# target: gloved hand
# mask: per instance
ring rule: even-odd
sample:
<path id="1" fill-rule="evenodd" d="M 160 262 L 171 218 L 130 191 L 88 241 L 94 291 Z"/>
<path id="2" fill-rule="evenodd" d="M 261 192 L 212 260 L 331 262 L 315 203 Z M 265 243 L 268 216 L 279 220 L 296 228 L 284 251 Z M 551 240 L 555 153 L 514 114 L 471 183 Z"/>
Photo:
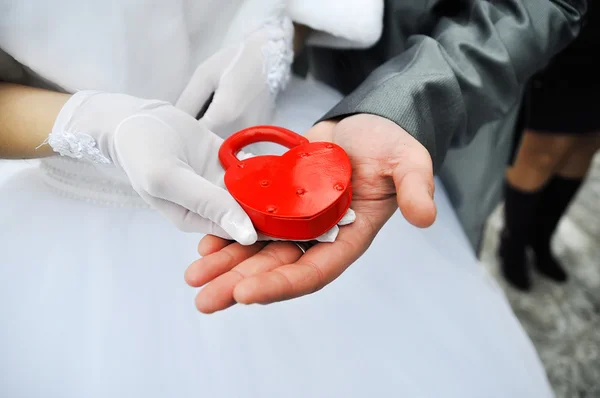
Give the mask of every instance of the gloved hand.
<path id="1" fill-rule="evenodd" d="M 182 230 L 210 234 L 248 245 L 257 241 L 257 234 L 248 216 L 234 199 L 224 188 L 223 180 L 224 172 L 218 160 L 218 151 L 223 140 L 189 115 L 165 102 L 140 99 L 126 95 L 87 91 L 77 93 L 70 98 L 59 113 L 47 142 L 57 152 L 64 155 L 97 163 L 112 164 L 125 173 L 133 187 L 144 200 Z"/>
<path id="2" fill-rule="evenodd" d="M 269 123 L 274 110 L 276 96 L 285 86 L 289 79 L 293 57 L 293 24 L 286 16 L 271 21 L 262 28 L 254 32 L 243 42 L 237 46 L 227 48 L 215 54 L 198 67 L 175 105 L 195 118 L 198 114 L 214 92 L 212 100 L 201 120 L 212 131 L 224 137 L 244 128 Z M 356 214 L 350 209 L 339 223 L 316 240 L 322 242 L 334 242 L 339 232 L 339 227 L 354 222 Z M 264 241 L 276 239 L 259 234 L 258 240 Z"/>
<path id="3" fill-rule="evenodd" d="M 236 241 L 245 245 L 253 244 L 257 240 L 273 240 L 264 236 L 258 236 L 249 217 L 225 189 L 223 180 L 224 172 L 218 158 L 218 152 L 223 140 L 193 118 L 165 102 L 153 100 L 145 100 L 121 94 L 113 94 L 82 90 L 71 97 L 59 113 L 47 142 L 54 150 L 62 155 L 101 164 L 112 164 L 124 172 L 133 187 L 143 200 L 183 231 L 205 233 Z M 323 242 L 333 242 L 340 230 L 336 226 L 317 239 Z M 354 221 L 353 213 L 349 213 L 338 225 Z M 237 155 L 242 160 L 253 155 L 239 151 Z"/>
<path id="4" fill-rule="evenodd" d="M 175 105 L 195 118 L 214 92 L 214 96 L 202 119 L 208 128 L 224 138 L 241 129 L 255 125 L 268 124 L 271 119 L 276 97 L 289 80 L 293 58 L 293 25 L 290 19 L 282 15 L 272 20 L 260 29 L 251 34 L 239 45 L 223 49 L 212 56 L 198 67 Z"/>

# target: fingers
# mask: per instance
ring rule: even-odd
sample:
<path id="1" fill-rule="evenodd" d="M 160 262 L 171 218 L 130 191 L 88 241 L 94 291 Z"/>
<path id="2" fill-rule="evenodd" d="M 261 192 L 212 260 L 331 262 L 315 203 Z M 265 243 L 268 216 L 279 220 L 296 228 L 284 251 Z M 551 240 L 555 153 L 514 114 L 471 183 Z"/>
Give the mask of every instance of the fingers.
<path id="1" fill-rule="evenodd" d="M 276 302 L 298 297 L 316 292 L 340 275 L 347 268 L 346 261 L 340 258 L 332 259 L 326 253 L 331 250 L 338 251 L 334 246 L 339 242 L 329 243 L 320 243 L 312 247 L 299 259 L 294 263 L 283 265 L 272 270 L 251 276 L 239 282 L 233 292 L 234 301 L 245 304 L 259 303 L 263 304 Z M 321 253 L 320 257 L 314 253 Z M 327 261 L 324 257 L 328 257 Z"/>
<path id="2" fill-rule="evenodd" d="M 261 274 L 276 269 L 282 265 L 296 261 L 302 254 L 298 247 L 288 242 L 273 242 L 263 247 L 259 244 L 248 247 L 233 244 L 230 250 L 229 246 L 223 250 L 228 254 L 222 254 L 223 251 L 215 253 L 198 261 L 208 260 L 200 265 L 206 269 L 201 272 L 203 277 L 208 278 L 201 280 L 191 280 L 191 274 L 189 277 L 191 282 L 198 283 L 215 278 L 198 293 L 196 300 L 196 306 L 202 313 L 212 313 L 229 307 L 237 302 L 234 293 L 236 286 L 246 278 L 257 274 Z M 251 254 L 250 248 L 261 250 Z M 229 271 L 222 272 L 234 265 Z M 228 258 L 216 258 L 222 255 Z M 240 262 L 240 258 L 248 257 Z M 219 273 L 221 274 L 215 277 Z"/>
<path id="3" fill-rule="evenodd" d="M 233 292 L 234 301 L 244 304 L 267 304 L 296 298 L 316 292 L 327 284 L 325 281 L 325 276 L 318 265 L 303 260 L 294 264 L 287 265 L 280 267 L 273 271 L 254 276 L 243 280 L 238 283 Z"/>
<path id="4" fill-rule="evenodd" d="M 155 182 L 149 188 L 148 192 L 154 196 L 177 204 L 220 226 L 231 238 L 244 245 L 253 244 L 257 239 L 257 234 L 249 217 L 231 195 L 225 190 L 211 183 L 197 174 L 186 165 L 172 169 L 163 171 L 164 175 L 154 177 Z"/>
<path id="5" fill-rule="evenodd" d="M 432 162 L 429 154 L 425 148 L 420 144 L 415 141 L 415 145 L 408 145 L 403 148 L 404 153 L 399 157 L 403 160 L 394 168 L 392 176 L 395 184 L 398 205 L 403 215 L 409 222 L 415 226 L 423 228 L 431 226 L 435 220 L 436 216 L 436 206 L 433 198 L 434 192 L 434 182 Z"/>
<path id="6" fill-rule="evenodd" d="M 218 251 L 233 243 L 230 240 L 224 239 L 220 237 L 211 235 L 205 235 L 200 241 L 198 247 L 198 253 L 202 256 L 206 256 L 213 253 Z"/>
<path id="7" fill-rule="evenodd" d="M 175 225 L 179 229 L 185 232 L 199 232 L 214 235 L 214 238 L 225 241 L 232 239 L 230 235 L 225 230 L 215 223 L 185 208 L 178 205 L 162 199 L 153 197 L 146 194 L 140 193 L 140 195 L 149 205 L 160 213 L 164 217 Z"/>
<path id="8" fill-rule="evenodd" d="M 198 287 L 202 286 L 237 266 L 245 260 L 259 252 L 264 246 L 264 244 L 258 244 L 247 246 L 243 246 L 237 243 L 233 243 L 226 246 L 220 250 L 206 256 L 194 262 L 189 266 L 184 275 L 186 283 L 193 287 Z"/>
<path id="9" fill-rule="evenodd" d="M 252 275 L 248 275 L 236 285 L 233 294 L 234 300 L 239 303 L 247 304 L 258 303 L 270 303 L 289 299 L 316 292 L 334 280 L 346 270 L 348 266 L 361 256 L 373 240 L 376 232 L 359 220 L 353 224 L 341 230 L 334 243 L 319 243 L 312 247 L 294 263 L 288 263 L 277 268 Z"/>
<path id="10" fill-rule="evenodd" d="M 188 84 L 183 91 L 176 103 L 175 106 L 195 118 L 199 113 L 202 108 L 209 99 L 211 95 L 216 89 L 218 82 L 218 75 L 219 71 L 218 64 L 218 59 L 214 58 L 210 59 L 198 66 Z"/>
<path id="11" fill-rule="evenodd" d="M 215 130 L 222 126 L 226 126 L 237 120 L 241 115 L 242 109 L 236 107 L 235 101 L 231 101 L 236 97 L 236 88 L 223 84 L 217 90 L 211 103 L 202 119 L 206 127 L 210 130 Z"/>
<path id="12" fill-rule="evenodd" d="M 295 244 L 288 242 L 274 242 L 244 246 L 234 243 L 228 246 L 226 241 L 213 237 L 206 237 L 198 249 L 203 253 L 222 248 L 193 263 L 186 272 L 186 282 L 195 287 L 205 285 L 196 298 L 196 306 L 201 312 L 210 313 L 228 308 L 236 303 L 250 304 L 255 303 L 265 304 L 302 296 L 317 291 L 338 277 L 351 264 L 362 255 L 372 241 L 378 229 L 387 218 L 383 217 L 374 226 L 364 218 L 358 218 L 355 223 L 341 230 L 335 243 L 319 243 L 303 254 Z M 395 211 L 393 205 L 390 212 Z"/>

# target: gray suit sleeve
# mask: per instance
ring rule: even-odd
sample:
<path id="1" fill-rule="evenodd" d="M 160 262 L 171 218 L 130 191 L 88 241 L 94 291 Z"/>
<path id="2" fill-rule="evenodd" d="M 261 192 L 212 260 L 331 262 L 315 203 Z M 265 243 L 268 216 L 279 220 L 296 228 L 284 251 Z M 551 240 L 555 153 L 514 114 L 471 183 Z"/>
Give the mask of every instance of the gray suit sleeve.
<path id="1" fill-rule="evenodd" d="M 449 147 L 466 145 L 483 125 L 503 117 L 520 99 L 523 85 L 529 77 L 547 64 L 551 57 L 568 45 L 579 33 L 587 7 L 587 0 L 463 0 L 460 12 L 438 18 L 429 36 L 415 34 L 409 38 L 407 49 L 378 68 L 355 90 L 330 111 L 322 120 L 337 118 L 359 113 L 375 114 L 394 121 L 421 142 L 430 152 L 436 169 L 442 162 Z"/>

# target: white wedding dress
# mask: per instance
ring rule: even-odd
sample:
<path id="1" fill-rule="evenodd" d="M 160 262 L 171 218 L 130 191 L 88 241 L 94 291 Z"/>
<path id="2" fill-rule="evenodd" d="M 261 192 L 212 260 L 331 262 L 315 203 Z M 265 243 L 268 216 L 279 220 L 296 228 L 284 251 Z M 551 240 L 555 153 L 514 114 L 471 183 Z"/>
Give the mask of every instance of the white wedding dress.
<path id="1" fill-rule="evenodd" d="M 131 188 L 90 166 L 66 158 L 56 157 L 40 161 L 0 161 L 0 397 L 27 398 L 287 397 L 292 398 L 359 397 L 542 398 L 552 396 L 544 371 L 531 343 L 517 321 L 501 291 L 477 263 L 438 179 L 436 194 L 439 216 L 433 227 L 423 230 L 410 226 L 399 212 L 386 224 L 368 251 L 337 280 L 315 295 L 267 306 L 238 306 L 210 316 L 199 314 L 194 307 L 195 290 L 183 283 L 183 271 L 197 256 L 196 247 L 201 235 L 180 232 L 143 203 Z M 314 81 L 295 78 L 279 98 L 275 123 L 302 133 L 341 97 L 338 93 Z M 86 75 L 80 68 L 93 66 L 89 59 L 78 66 L 72 77 L 54 64 L 44 68 L 49 52 L 33 54 L 18 51 L 28 66 L 38 66 L 39 75 L 54 81 L 71 81 L 73 89 L 83 88 Z M 93 85 L 151 95 L 154 80 L 145 80 L 137 86 L 125 78 L 122 88 L 102 70 L 105 60 L 95 66 Z M 177 81 L 173 86 L 156 84 L 157 95 L 173 98 L 184 83 Z M 137 55 L 142 57 L 147 46 L 145 41 Z M 70 6 L 95 2 L 73 1 Z"/>

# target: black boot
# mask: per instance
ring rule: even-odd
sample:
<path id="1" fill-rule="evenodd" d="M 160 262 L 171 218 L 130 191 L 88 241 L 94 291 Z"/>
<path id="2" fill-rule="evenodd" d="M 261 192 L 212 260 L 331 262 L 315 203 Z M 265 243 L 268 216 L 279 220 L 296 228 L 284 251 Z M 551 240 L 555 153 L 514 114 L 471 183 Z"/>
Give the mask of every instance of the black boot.
<path id="1" fill-rule="evenodd" d="M 527 264 L 526 250 L 531 237 L 531 233 L 535 219 L 535 212 L 542 193 L 542 189 L 532 192 L 521 191 L 513 187 L 507 182 L 505 182 L 504 191 L 505 200 L 504 209 L 504 228 L 501 235 L 501 240 L 499 250 L 499 255 L 501 263 L 501 269 L 505 279 L 515 287 L 524 291 L 528 291 L 531 286 L 531 281 Z"/>
<path id="2" fill-rule="evenodd" d="M 551 279 L 558 282 L 565 282 L 568 278 L 566 272 L 551 252 L 551 239 L 562 216 L 565 212 L 582 183 L 582 179 L 572 179 L 556 176 L 545 186 L 538 208 L 536 215 L 536 225 L 534 233 L 532 236 L 531 246 L 536 256 L 535 264 L 540 273 L 544 274 Z"/>

